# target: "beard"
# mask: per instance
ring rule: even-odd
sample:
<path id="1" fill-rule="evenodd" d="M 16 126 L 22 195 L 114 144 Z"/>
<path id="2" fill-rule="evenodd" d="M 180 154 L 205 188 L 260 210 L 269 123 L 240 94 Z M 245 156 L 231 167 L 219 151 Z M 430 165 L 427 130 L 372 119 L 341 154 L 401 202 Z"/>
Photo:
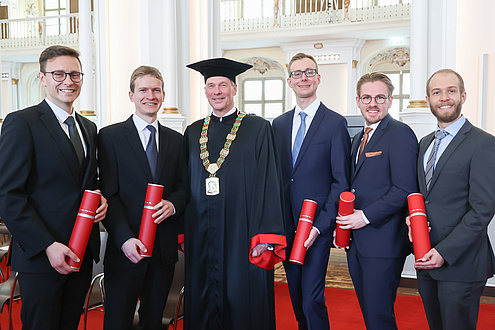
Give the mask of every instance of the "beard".
<path id="1" fill-rule="evenodd" d="M 452 112 L 448 113 L 443 113 L 437 110 L 440 106 L 435 107 L 431 106 L 430 105 L 430 109 L 433 115 L 437 118 L 438 122 L 445 123 L 449 123 L 453 122 L 457 119 L 459 118 L 462 108 L 462 104 L 460 101 L 455 108 L 456 109 Z"/>

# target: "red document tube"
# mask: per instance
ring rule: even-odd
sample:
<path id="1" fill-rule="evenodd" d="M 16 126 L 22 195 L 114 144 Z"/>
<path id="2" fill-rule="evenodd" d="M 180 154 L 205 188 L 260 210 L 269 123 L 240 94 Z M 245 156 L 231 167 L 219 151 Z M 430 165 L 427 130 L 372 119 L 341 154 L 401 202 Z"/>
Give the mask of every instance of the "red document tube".
<path id="1" fill-rule="evenodd" d="M 76 219 L 71 236 L 68 247 L 77 255 L 80 260 L 81 261 L 77 263 L 68 257 L 66 257 L 66 261 L 71 268 L 76 269 L 80 269 L 81 265 L 86 249 L 94 222 L 96 211 L 100 203 L 101 198 L 101 194 L 98 192 L 87 190 L 84 193 Z"/>
<path id="2" fill-rule="evenodd" d="M 344 216 L 352 214 L 354 210 L 355 196 L 352 192 L 342 192 L 340 196 L 339 208 L 338 212 L 339 216 Z M 335 244 L 340 247 L 345 247 L 349 246 L 351 230 L 349 229 L 344 229 L 340 228 L 340 225 L 337 225 L 336 232 Z"/>
<path id="3" fill-rule="evenodd" d="M 412 239 L 413 241 L 415 260 L 421 259 L 431 248 L 431 245 L 428 227 L 427 220 L 425 205 L 423 195 L 419 193 L 414 193 L 407 196 L 410 219 Z"/>
<path id="4" fill-rule="evenodd" d="M 296 233 L 289 260 L 290 262 L 301 265 L 304 264 L 305 255 L 307 250 L 304 246 L 304 243 L 308 238 L 312 228 L 315 212 L 317 207 L 317 203 L 313 200 L 305 199 L 302 208 L 298 222 Z"/>
<path id="5" fill-rule="evenodd" d="M 156 211 L 153 207 L 157 204 L 162 200 L 163 191 L 164 187 L 162 185 L 152 184 L 148 184 L 142 217 L 139 236 L 139 240 L 145 245 L 147 250 L 146 252 L 140 251 L 140 255 L 144 257 L 151 257 L 152 254 L 157 226 L 154 222 L 152 216 Z"/>

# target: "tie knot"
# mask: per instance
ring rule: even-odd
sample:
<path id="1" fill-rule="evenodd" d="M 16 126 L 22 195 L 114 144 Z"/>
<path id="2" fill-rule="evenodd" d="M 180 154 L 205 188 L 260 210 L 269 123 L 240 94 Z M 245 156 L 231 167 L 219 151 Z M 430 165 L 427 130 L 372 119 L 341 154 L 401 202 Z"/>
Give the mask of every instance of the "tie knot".
<path id="1" fill-rule="evenodd" d="M 152 133 L 150 134 L 154 134 L 156 132 L 156 128 L 155 127 L 151 125 L 147 125 L 146 128 Z"/>
<path id="2" fill-rule="evenodd" d="M 65 121 L 66 124 L 71 127 L 75 125 L 75 121 L 73 117 L 71 116 L 69 116 Z"/>
<path id="3" fill-rule="evenodd" d="M 364 134 L 368 135 L 368 134 L 374 129 L 370 127 L 366 127 L 365 130 Z"/>
<path id="4" fill-rule="evenodd" d="M 307 118 L 307 113 L 301 111 L 299 114 L 301 118 L 301 121 L 305 121 L 306 116 Z"/>
<path id="5" fill-rule="evenodd" d="M 442 139 L 448 135 L 448 133 L 446 131 L 442 130 L 437 130 L 435 133 L 435 139 L 441 140 Z"/>

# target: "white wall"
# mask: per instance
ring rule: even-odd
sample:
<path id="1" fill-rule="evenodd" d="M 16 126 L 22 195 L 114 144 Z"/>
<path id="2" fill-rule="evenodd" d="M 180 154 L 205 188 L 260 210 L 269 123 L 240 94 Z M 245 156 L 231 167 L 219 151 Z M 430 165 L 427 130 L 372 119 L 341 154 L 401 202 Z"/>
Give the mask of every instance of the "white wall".
<path id="1" fill-rule="evenodd" d="M 486 127 L 487 131 L 493 134 L 495 133 L 495 89 L 495 38 L 492 33 L 494 26 L 493 19 L 493 14 L 495 11 L 495 2 L 482 0 L 473 0 L 471 1 L 458 1 L 457 48 L 457 70 L 463 77 L 465 83 L 468 96 L 466 102 L 463 107 L 463 112 L 470 121 L 475 125 L 480 126 L 480 122 L 478 119 L 480 103 L 480 59 L 483 53 L 489 55 L 488 65 L 487 108 L 487 120 Z"/>
<path id="2" fill-rule="evenodd" d="M 321 82 L 317 93 L 319 100 L 329 108 L 343 115 L 347 114 L 347 71 L 348 71 L 347 64 L 343 63 L 339 64 L 333 64 L 319 65 L 319 72 L 321 76 Z"/>

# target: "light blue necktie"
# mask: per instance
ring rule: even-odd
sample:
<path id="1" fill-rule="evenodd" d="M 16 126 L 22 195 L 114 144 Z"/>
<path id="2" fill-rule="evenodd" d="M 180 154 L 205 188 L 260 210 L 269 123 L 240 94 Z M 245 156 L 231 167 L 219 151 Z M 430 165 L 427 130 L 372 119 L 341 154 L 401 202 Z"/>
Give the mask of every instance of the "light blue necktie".
<path id="1" fill-rule="evenodd" d="M 153 179 L 155 180 L 156 168 L 158 154 L 156 142 L 155 135 L 156 130 L 154 126 L 150 125 L 149 124 L 146 128 L 150 131 L 150 135 L 146 148 L 146 153 L 151 171 Z"/>
<path id="2" fill-rule="evenodd" d="M 294 142 L 292 152 L 292 158 L 293 166 L 295 165 L 297 158 L 303 142 L 305 134 L 306 128 L 305 118 L 307 117 L 307 114 L 303 112 L 298 113 L 301 117 L 301 123 L 297 132 Z"/>
<path id="3" fill-rule="evenodd" d="M 443 130 L 439 130 L 435 132 L 435 137 L 433 146 L 428 159 L 427 162 L 425 173 L 425 179 L 427 190 L 429 190 L 429 187 L 432 179 L 435 166 L 434 166 L 436 158 L 436 156 L 441 140 L 449 134 Z"/>

